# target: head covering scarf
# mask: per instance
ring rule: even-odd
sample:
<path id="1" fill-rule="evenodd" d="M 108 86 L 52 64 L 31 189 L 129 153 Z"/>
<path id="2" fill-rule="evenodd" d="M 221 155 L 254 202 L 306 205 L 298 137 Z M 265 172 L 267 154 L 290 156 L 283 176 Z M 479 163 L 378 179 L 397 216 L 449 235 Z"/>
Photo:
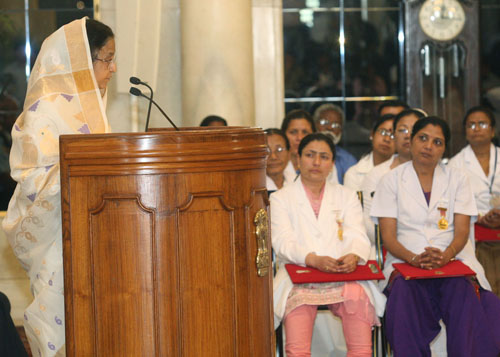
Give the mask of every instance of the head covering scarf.
<path id="1" fill-rule="evenodd" d="M 12 130 L 13 143 L 10 156 L 11 175 L 18 183 L 8 208 L 7 214 L 3 221 L 3 227 L 14 252 L 29 275 L 34 300 L 24 313 L 24 326 L 34 356 L 45 356 L 64 355 L 64 303 L 59 155 L 59 134 L 84 134 L 109 132 L 104 103 L 95 78 L 85 25 L 86 19 L 82 18 L 60 28 L 44 41 L 29 80 L 24 107 Z"/>

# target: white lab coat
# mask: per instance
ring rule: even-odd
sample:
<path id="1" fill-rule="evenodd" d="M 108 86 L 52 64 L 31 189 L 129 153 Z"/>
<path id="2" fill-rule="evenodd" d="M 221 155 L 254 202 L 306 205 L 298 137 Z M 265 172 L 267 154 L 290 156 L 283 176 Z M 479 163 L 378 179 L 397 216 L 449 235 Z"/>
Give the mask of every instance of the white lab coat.
<path id="1" fill-rule="evenodd" d="M 370 240 L 374 245 L 375 242 L 375 226 L 370 216 L 370 212 L 372 204 L 373 195 L 379 182 L 384 175 L 391 170 L 390 166 L 391 166 L 394 160 L 397 155 L 393 155 L 390 159 L 376 166 L 365 175 L 362 183 L 360 189 L 363 195 L 363 211 L 365 227 L 367 231 L 368 236 Z"/>
<path id="2" fill-rule="evenodd" d="M 366 174 L 371 171 L 374 167 L 373 158 L 373 152 L 370 152 L 369 154 L 362 157 L 358 162 L 358 163 L 349 168 L 345 174 L 344 179 L 344 185 L 349 188 L 355 191 L 361 191 L 361 186 Z"/>
<path id="3" fill-rule="evenodd" d="M 493 194 L 500 194 L 500 149 L 491 144 L 490 151 L 489 173 L 487 177 L 469 144 L 450 160 L 448 165 L 454 167 L 461 169 L 466 173 L 471 184 L 472 190 L 474 194 L 479 214 L 484 215 L 491 209 L 490 202 L 492 196 L 490 193 L 490 186 L 493 178 L 492 190 Z M 495 168 L 495 155 L 497 163 Z"/>
<path id="4" fill-rule="evenodd" d="M 376 221 L 378 217 L 391 217 L 397 219 L 397 240 L 408 249 L 417 254 L 422 253 L 427 246 L 436 247 L 444 251 L 449 245 L 453 239 L 454 231 L 454 213 L 469 215 L 474 221 L 477 215 L 477 210 L 473 194 L 467 176 L 460 170 L 439 164 L 435 169 L 429 206 L 426 201 L 412 161 L 409 161 L 392 170 L 384 176 L 377 187 L 372 204 L 371 215 Z M 489 284 L 485 277 L 484 270 L 476 258 L 471 242 L 468 240 L 464 248 L 456 257 L 476 272 L 479 283 L 484 289 L 491 289 Z M 384 272 L 386 279 L 384 287 L 393 270 L 392 264 L 403 261 L 394 257 L 388 251 L 385 263 Z M 441 231 L 438 226 L 440 215 L 438 207 L 447 207 L 446 218 L 449 224 L 447 229 Z"/>
<path id="5" fill-rule="evenodd" d="M 338 184 L 326 183 L 324 194 L 318 218 L 316 218 L 299 177 L 295 182 L 274 193 L 271 197 L 271 228 L 273 249 L 280 263 L 280 267 L 274 279 L 273 287 L 274 299 L 275 328 L 279 325 L 284 314 L 287 298 L 293 285 L 286 270 L 282 265 L 289 263 L 304 265 L 307 254 L 314 252 L 319 255 L 327 255 L 334 258 L 338 258 L 349 253 L 354 253 L 360 257 L 360 264 L 364 264 L 368 260 L 370 253 L 370 243 L 367 237 L 362 220 L 361 206 L 354 192 Z M 378 316 L 382 316 L 385 305 L 385 298 L 372 282 L 360 282 L 374 306 Z M 336 220 L 337 212 L 344 221 L 343 241 L 339 240 Z"/>
<path id="6" fill-rule="evenodd" d="M 291 160 L 289 160 L 287 165 L 283 173 L 284 173 L 285 181 L 289 182 L 293 182 L 296 180 L 297 176 L 297 174 L 293 166 L 293 164 Z"/>
<path id="7" fill-rule="evenodd" d="M 276 191 L 279 189 L 276 185 L 272 178 L 266 175 L 266 189 L 269 191 Z M 284 178 L 283 187 L 287 185 L 289 182 L 286 177 L 285 175 Z"/>

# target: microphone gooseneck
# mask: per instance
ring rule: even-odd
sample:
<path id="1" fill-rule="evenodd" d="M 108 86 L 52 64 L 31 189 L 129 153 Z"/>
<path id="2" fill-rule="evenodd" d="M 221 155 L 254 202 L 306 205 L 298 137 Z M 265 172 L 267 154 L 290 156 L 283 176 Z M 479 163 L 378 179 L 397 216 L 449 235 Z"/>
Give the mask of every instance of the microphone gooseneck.
<path id="1" fill-rule="evenodd" d="M 179 131 L 179 129 L 169 117 L 155 101 L 151 98 L 146 95 L 143 94 L 141 90 L 135 87 L 131 87 L 129 91 L 129 93 L 135 96 L 140 96 L 145 98 L 149 100 L 151 106 L 151 103 L 155 105 L 162 114 L 177 131 Z"/>
<path id="2" fill-rule="evenodd" d="M 149 88 L 151 94 L 150 97 L 151 99 L 149 103 L 146 122 L 145 128 L 145 132 L 147 132 L 149 125 L 149 123 L 151 111 L 153 96 L 153 91 L 151 87 L 145 82 L 141 81 L 138 77 L 135 77 L 133 76 L 129 78 L 129 80 L 132 84 L 139 85 L 144 85 L 148 88 Z"/>

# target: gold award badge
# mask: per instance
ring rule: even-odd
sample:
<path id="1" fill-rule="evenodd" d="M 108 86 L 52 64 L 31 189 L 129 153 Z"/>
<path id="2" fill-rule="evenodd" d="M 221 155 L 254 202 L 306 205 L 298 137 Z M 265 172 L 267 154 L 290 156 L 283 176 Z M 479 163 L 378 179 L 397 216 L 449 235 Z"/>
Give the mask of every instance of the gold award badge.
<path id="1" fill-rule="evenodd" d="M 338 212 L 337 211 L 336 220 L 338 227 L 338 237 L 340 241 L 343 241 L 343 220 L 340 216 L 340 213 Z"/>
<path id="2" fill-rule="evenodd" d="M 447 208 L 442 207 L 438 207 L 438 209 L 440 212 L 440 218 L 438 222 L 438 227 L 440 230 L 444 230 L 448 228 L 448 222 L 446 218 L 446 214 Z"/>

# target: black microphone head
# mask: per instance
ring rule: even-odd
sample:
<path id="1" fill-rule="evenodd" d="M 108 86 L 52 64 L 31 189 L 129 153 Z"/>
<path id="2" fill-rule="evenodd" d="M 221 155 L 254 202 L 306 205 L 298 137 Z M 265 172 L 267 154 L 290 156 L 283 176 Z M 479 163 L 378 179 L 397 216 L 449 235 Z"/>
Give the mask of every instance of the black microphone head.
<path id="1" fill-rule="evenodd" d="M 142 96 L 142 94 L 141 90 L 135 87 L 131 87 L 129 91 L 129 93 L 135 96 Z"/>
<path id="2" fill-rule="evenodd" d="M 141 84 L 143 82 L 138 78 L 133 76 L 129 78 L 130 83 L 131 83 L 135 85 Z"/>

